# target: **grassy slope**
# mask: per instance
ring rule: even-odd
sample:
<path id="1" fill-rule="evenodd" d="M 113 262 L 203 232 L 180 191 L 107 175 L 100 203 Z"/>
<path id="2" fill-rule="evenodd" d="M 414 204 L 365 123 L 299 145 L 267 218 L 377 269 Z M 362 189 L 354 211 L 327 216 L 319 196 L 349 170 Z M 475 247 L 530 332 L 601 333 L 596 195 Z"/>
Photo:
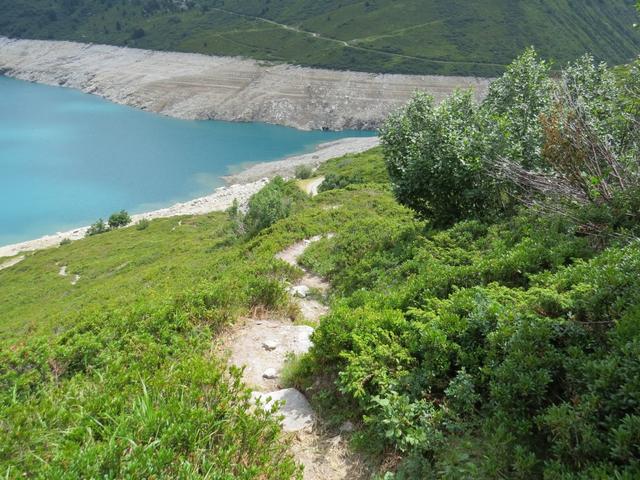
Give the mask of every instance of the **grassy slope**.
<path id="1" fill-rule="evenodd" d="M 180 11 L 170 0 L 131 2 L 84 0 L 71 1 L 53 0 L 0 0 L 0 34 L 18 37 L 68 39 L 158 49 L 247 56 L 254 58 L 341 69 L 388 72 L 480 75 L 495 75 L 527 46 L 535 45 L 544 57 L 563 63 L 586 52 L 592 52 L 596 58 L 621 64 L 636 55 L 640 46 L 640 35 L 631 28 L 635 17 L 633 2 L 625 0 L 575 2 L 568 0 L 517 2 L 509 0 L 468 2 L 463 0 L 381 0 L 332 2 L 308 0 L 288 1 L 251 0 L 201 1 L 202 6 Z M 142 27 L 146 33 L 144 37 L 133 39 L 133 31 Z"/>
<path id="2" fill-rule="evenodd" d="M 332 281 L 332 311 L 316 331 L 313 352 L 288 370 L 288 377 L 298 388 L 307 389 L 321 412 L 338 423 L 349 417 L 364 431 L 360 439 L 366 448 L 379 455 L 399 449 L 436 477 L 448 470 L 454 478 L 517 478 L 538 478 L 555 460 L 570 465 L 576 447 L 564 443 L 565 425 L 570 433 L 575 407 L 585 430 L 606 414 L 607 426 L 593 427 L 594 439 L 584 457 L 595 463 L 614 447 L 620 461 L 607 470 L 628 467 L 635 443 L 610 435 L 609 425 L 622 425 L 637 409 L 637 372 L 640 250 L 637 243 L 599 251 L 563 221 L 518 216 L 489 225 L 465 221 L 447 230 L 431 230 L 392 199 L 379 150 L 332 160 L 321 167 L 321 173 L 368 182 L 328 191 L 308 201 L 294 214 L 250 240 L 238 239 L 224 214 L 153 221 L 147 230 L 124 229 L 28 256 L 22 263 L 0 273 L 0 325 L 5 348 L 0 358 L 0 472 L 9 467 L 10 479 L 23 469 L 52 479 L 70 471 L 76 476 L 136 477 L 163 476 L 201 478 L 208 469 L 223 478 L 287 478 L 294 467 L 275 439 L 278 433 L 266 419 L 246 417 L 242 388 L 222 382 L 224 368 L 210 353 L 210 342 L 224 326 L 256 306 L 292 314 L 283 285 L 302 273 L 273 258 L 276 252 L 298 240 L 330 231 L 337 235 L 311 245 L 301 261 Z M 450 398 L 451 375 L 467 371 L 473 383 Z M 57 275 L 58 263 L 83 276 L 76 287 Z M 248 449 L 243 461 L 259 468 L 233 472 L 242 451 Z M 433 432 L 434 443 L 423 439 L 426 431 Z M 431 449 L 414 451 L 424 441 Z M 592 470 L 585 478 L 600 478 Z"/>
<path id="3" fill-rule="evenodd" d="M 315 200 L 295 216 L 251 241 L 239 240 L 225 214 L 154 220 L 145 231 L 130 227 L 28 255 L 22 263 L 0 272 L 0 470 L 9 479 L 25 474 L 45 478 L 163 478 L 254 478 L 291 478 L 295 468 L 273 421 L 248 409 L 248 397 L 235 372 L 226 372 L 223 362 L 211 355 L 211 342 L 222 328 L 258 306 L 291 315 L 283 280 L 295 280 L 300 272 L 273 258 L 277 252 L 301 238 L 338 229 L 340 225 L 361 216 L 398 208 L 388 194 L 372 190 Z M 82 275 L 76 286 L 58 274 L 60 265 L 67 265 L 69 273 Z M 325 206 L 337 202 L 345 206 L 337 210 Z"/>
<path id="4" fill-rule="evenodd" d="M 23 338 L 27 333 L 36 335 L 52 333 L 59 325 L 61 319 L 87 308 L 119 307 L 145 296 L 161 297 L 170 291 L 175 292 L 189 287 L 194 279 L 202 277 L 207 268 L 208 248 L 213 248 L 220 239 L 223 214 L 184 219 L 176 218 L 154 222 L 146 230 L 140 231 L 130 228 L 105 235 L 93 237 L 58 248 L 36 252 L 17 266 L 0 272 L 0 303 L 3 307 L 0 313 L 0 342 Z M 67 265 L 68 277 L 59 276 L 59 272 L 62 265 Z M 74 274 L 82 276 L 76 286 L 70 285 Z"/>

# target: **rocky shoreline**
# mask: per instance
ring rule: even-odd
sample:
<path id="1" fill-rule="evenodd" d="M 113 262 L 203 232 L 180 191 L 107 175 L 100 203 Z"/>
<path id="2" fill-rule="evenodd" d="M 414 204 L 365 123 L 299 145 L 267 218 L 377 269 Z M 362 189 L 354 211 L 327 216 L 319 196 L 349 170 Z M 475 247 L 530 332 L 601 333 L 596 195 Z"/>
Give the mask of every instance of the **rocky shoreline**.
<path id="1" fill-rule="evenodd" d="M 199 215 L 217 211 L 224 211 L 232 205 L 235 199 L 241 204 L 246 203 L 250 197 L 258 191 L 268 182 L 268 178 L 278 175 L 286 177 L 291 177 L 296 166 L 301 165 L 317 166 L 324 161 L 350 153 L 359 153 L 377 145 L 379 141 L 377 137 L 360 137 L 356 138 L 347 138 L 319 145 L 313 153 L 289 157 L 278 161 L 260 163 L 252 166 L 244 172 L 224 178 L 229 185 L 217 189 L 210 195 L 175 204 L 169 207 L 149 212 L 132 215 L 132 220 L 134 224 L 143 219 L 152 219 L 186 215 Z M 59 232 L 36 239 L 8 245 L 0 247 L 0 259 L 6 257 L 13 257 L 21 253 L 58 246 L 65 238 L 72 241 L 83 239 L 89 226 L 85 226 L 64 232 Z"/>
<path id="2" fill-rule="evenodd" d="M 165 52 L 63 41 L 19 40 L 0 37 L 0 74 L 33 82 L 70 87 L 101 96 L 115 102 L 170 116 L 187 119 L 213 119 L 235 121 L 258 121 L 294 127 L 300 129 L 377 129 L 391 112 L 406 102 L 416 90 L 431 93 L 437 101 L 447 96 L 456 88 L 472 88 L 479 98 L 486 94 L 489 80 L 484 78 L 379 74 L 315 69 L 283 64 L 267 64 L 248 59 L 173 52 Z"/>

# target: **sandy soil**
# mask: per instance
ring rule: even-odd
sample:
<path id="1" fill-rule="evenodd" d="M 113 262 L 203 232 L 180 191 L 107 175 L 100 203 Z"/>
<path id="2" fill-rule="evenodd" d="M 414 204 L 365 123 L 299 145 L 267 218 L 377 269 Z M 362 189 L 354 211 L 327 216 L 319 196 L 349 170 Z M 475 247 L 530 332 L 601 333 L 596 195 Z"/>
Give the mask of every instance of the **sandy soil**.
<path id="1" fill-rule="evenodd" d="M 185 53 L 152 51 L 120 47 L 59 41 L 17 40 L 0 37 L 0 73 L 20 79 L 53 85 L 67 86 L 104 97 L 112 101 L 179 118 L 242 121 L 259 121 L 296 127 L 302 129 L 374 129 L 380 126 L 389 113 L 405 103 L 416 90 L 427 91 L 439 101 L 457 88 L 472 88 L 479 97 L 486 94 L 489 80 L 471 77 L 422 76 L 337 71 L 307 68 L 283 64 L 271 64 L 233 57 L 219 57 Z"/>
<path id="2" fill-rule="evenodd" d="M 252 182 L 262 178 L 278 175 L 285 177 L 293 177 L 297 166 L 304 165 L 310 166 L 314 168 L 326 161 L 330 159 L 340 157 L 346 154 L 363 152 L 379 145 L 379 137 L 363 137 L 361 138 L 348 138 L 326 143 L 319 145 L 317 150 L 311 153 L 287 158 L 282 160 L 260 163 L 251 166 L 240 173 L 223 177 L 227 183 L 231 184 Z"/>

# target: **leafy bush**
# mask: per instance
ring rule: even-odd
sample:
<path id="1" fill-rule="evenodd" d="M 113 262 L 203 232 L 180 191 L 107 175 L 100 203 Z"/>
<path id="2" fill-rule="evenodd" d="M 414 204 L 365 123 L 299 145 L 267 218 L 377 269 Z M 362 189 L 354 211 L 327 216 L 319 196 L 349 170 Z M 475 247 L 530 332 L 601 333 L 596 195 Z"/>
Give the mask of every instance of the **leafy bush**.
<path id="1" fill-rule="evenodd" d="M 511 212 L 516 197 L 520 202 L 575 217 L 577 208 L 605 203 L 622 205 L 616 198 L 640 188 L 640 110 L 632 98 L 640 94 L 640 85 L 629 67 L 617 75 L 603 64 L 597 65 L 588 55 L 567 66 L 557 82 L 551 80 L 548 66 L 531 48 L 513 62 L 504 75 L 490 85 L 488 97 L 479 105 L 474 104 L 469 93 L 459 93 L 435 107 L 430 97 L 420 93 L 401 111 L 390 118 L 382 132 L 382 141 L 387 165 L 397 199 L 437 225 L 448 225 L 463 219 L 480 218 L 488 214 Z M 601 233 L 602 226 L 586 223 L 583 230 Z"/>
<path id="2" fill-rule="evenodd" d="M 114 213 L 109 217 L 108 221 L 109 227 L 113 229 L 126 226 L 131 222 L 131 218 L 126 210 L 121 210 L 121 211 Z"/>
<path id="3" fill-rule="evenodd" d="M 136 40 L 144 37 L 146 34 L 145 30 L 142 28 L 137 28 L 132 32 L 131 37 L 131 39 Z"/>
<path id="4" fill-rule="evenodd" d="M 492 82 L 486 100 L 481 104 L 488 117 L 488 124 L 484 126 L 485 135 L 490 135 L 495 143 L 493 154 L 515 161 L 527 169 L 544 167 L 542 159 L 543 129 L 539 119 L 540 115 L 549 111 L 551 104 L 553 88 L 553 82 L 549 76 L 550 70 L 549 64 L 539 59 L 534 49 L 530 48 L 509 66 L 503 76 Z"/>
<path id="5" fill-rule="evenodd" d="M 300 179 L 306 179 L 310 178 L 313 174 L 313 170 L 311 166 L 307 165 L 298 165 L 295 169 L 295 178 Z"/>
<path id="6" fill-rule="evenodd" d="M 143 217 L 136 225 L 136 229 L 139 230 L 144 230 L 148 228 L 150 224 L 150 222 L 148 219 L 144 218 Z"/>
<path id="7" fill-rule="evenodd" d="M 101 234 L 109 231 L 109 226 L 105 223 L 103 219 L 98 219 L 95 223 L 90 226 L 86 233 L 86 236 L 93 236 L 99 234 Z"/>
<path id="8" fill-rule="evenodd" d="M 258 192 L 252 196 L 248 203 L 248 208 L 243 220 L 244 229 L 249 236 L 254 236 L 264 229 L 270 226 L 279 220 L 285 218 L 291 214 L 295 208 L 301 206 L 306 199 L 306 195 L 294 184 L 290 182 L 285 182 L 281 177 L 276 177 Z"/>
<path id="9" fill-rule="evenodd" d="M 352 184 L 363 183 L 362 179 L 358 177 L 348 177 L 343 175 L 337 174 L 328 174 L 325 178 L 321 184 L 318 188 L 318 192 L 323 192 L 336 189 L 341 189 L 347 186 Z"/>
<path id="10" fill-rule="evenodd" d="M 385 157 L 394 192 L 399 201 L 439 225 L 447 225 L 463 218 L 477 217 L 495 209 L 499 201 L 496 186 L 486 173 L 485 159 L 490 149 L 490 138 L 485 137 L 482 130 L 483 121 L 482 113 L 474 103 L 471 92 L 456 92 L 437 107 L 430 96 L 418 93 L 405 109 L 388 120 L 381 133 L 381 138 Z"/>
<path id="11" fill-rule="evenodd" d="M 59 245 L 62 246 L 67 245 L 71 243 L 71 240 L 68 238 L 64 238 L 60 241 Z"/>

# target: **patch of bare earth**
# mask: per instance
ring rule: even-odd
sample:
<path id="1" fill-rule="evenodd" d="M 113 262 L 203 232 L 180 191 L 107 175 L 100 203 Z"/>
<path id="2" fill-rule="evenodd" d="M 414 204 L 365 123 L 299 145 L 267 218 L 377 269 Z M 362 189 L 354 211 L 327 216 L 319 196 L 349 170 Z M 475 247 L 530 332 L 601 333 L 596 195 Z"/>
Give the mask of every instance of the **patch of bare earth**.
<path id="1" fill-rule="evenodd" d="M 18 264 L 19 263 L 24 260 L 25 256 L 20 256 L 18 257 L 12 258 L 8 260 L 1 263 L 0 264 L 0 270 L 6 269 Z"/>

